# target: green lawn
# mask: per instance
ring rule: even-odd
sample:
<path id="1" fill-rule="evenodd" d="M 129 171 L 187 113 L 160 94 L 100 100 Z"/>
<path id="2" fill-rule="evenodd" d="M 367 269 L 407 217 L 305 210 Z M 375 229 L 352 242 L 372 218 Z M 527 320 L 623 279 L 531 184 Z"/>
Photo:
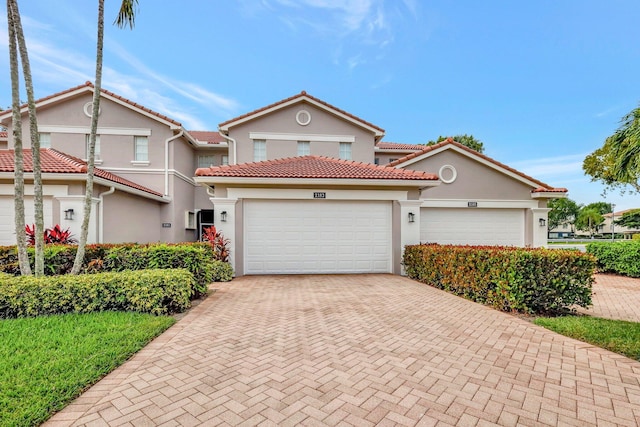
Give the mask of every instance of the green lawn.
<path id="1" fill-rule="evenodd" d="M 580 340 L 617 353 L 622 354 L 630 358 L 640 361 L 640 323 L 605 319 L 586 316 L 564 316 L 566 317 L 548 318 L 539 318 L 535 319 L 534 323 L 563 335 Z"/>
<path id="2" fill-rule="evenodd" d="M 172 318 L 125 312 L 103 312 L 86 314 L 74 314 L 5 320 L 0 320 L 0 426 L 30 426 L 40 424 L 71 401 L 89 386 L 121 364 L 176 321 Z"/>

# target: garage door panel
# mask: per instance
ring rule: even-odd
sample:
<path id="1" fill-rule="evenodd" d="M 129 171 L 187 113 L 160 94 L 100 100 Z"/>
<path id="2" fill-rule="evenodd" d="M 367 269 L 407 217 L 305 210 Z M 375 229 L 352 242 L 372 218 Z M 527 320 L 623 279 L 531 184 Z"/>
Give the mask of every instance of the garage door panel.
<path id="1" fill-rule="evenodd" d="M 391 202 L 317 201 L 286 201 L 246 200 L 244 207 L 245 274 L 277 273 L 345 273 L 390 272 L 392 267 L 391 258 Z"/>
<path id="2" fill-rule="evenodd" d="M 471 209 L 449 208 L 421 208 L 421 242 L 428 243 L 471 245 L 491 245 L 524 246 L 524 209 Z"/>

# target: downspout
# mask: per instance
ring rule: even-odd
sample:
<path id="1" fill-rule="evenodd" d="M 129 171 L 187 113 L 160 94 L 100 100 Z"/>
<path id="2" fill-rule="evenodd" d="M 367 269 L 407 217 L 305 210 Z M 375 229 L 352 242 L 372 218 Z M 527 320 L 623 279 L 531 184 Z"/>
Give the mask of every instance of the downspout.
<path id="1" fill-rule="evenodd" d="M 165 185 L 164 196 L 167 197 L 169 196 L 169 143 L 176 139 L 181 138 L 184 134 L 184 129 L 181 129 L 179 133 L 165 140 L 165 161 L 164 180 Z"/>
<path id="2" fill-rule="evenodd" d="M 226 139 L 233 144 L 233 160 L 232 164 L 230 161 L 231 166 L 237 164 L 237 147 L 236 140 L 227 135 L 226 135 L 222 132 L 220 128 L 218 128 L 218 131 L 221 136 Z"/>
<path id="3" fill-rule="evenodd" d="M 99 213 L 100 223 L 98 241 L 100 243 L 104 243 L 104 207 L 103 198 L 114 193 L 116 188 L 112 185 L 109 190 L 105 192 L 102 192 L 99 196 Z"/>

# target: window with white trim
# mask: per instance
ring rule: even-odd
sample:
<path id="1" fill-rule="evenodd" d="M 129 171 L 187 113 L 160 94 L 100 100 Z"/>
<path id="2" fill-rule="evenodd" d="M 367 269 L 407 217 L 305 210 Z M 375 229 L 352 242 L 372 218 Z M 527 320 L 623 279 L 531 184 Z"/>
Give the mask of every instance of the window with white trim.
<path id="1" fill-rule="evenodd" d="M 216 156 L 214 155 L 199 155 L 198 158 L 198 168 L 207 168 L 212 166 L 216 166 Z"/>
<path id="2" fill-rule="evenodd" d="M 229 164 L 228 155 L 223 155 L 222 158 L 221 164 L 223 165 L 227 165 Z"/>
<path id="3" fill-rule="evenodd" d="M 99 159 L 101 158 L 100 153 L 100 135 L 96 135 L 95 150 L 95 159 Z M 88 159 L 89 155 L 90 135 L 85 135 L 85 150 L 86 154 L 85 158 Z"/>
<path id="4" fill-rule="evenodd" d="M 339 158 L 345 160 L 352 160 L 352 150 L 351 143 L 347 142 L 340 142 L 339 149 Z"/>
<path id="5" fill-rule="evenodd" d="M 308 141 L 298 141 L 297 146 L 297 155 L 299 156 L 303 156 L 310 155 L 310 142 Z"/>
<path id="6" fill-rule="evenodd" d="M 149 161 L 148 150 L 148 136 L 134 136 L 134 161 Z"/>
<path id="7" fill-rule="evenodd" d="M 267 159 L 266 150 L 266 141 L 264 140 L 254 140 L 254 161 L 263 161 Z"/>
<path id="8" fill-rule="evenodd" d="M 49 133 L 39 133 L 38 136 L 39 138 L 40 148 L 51 148 L 51 134 Z"/>

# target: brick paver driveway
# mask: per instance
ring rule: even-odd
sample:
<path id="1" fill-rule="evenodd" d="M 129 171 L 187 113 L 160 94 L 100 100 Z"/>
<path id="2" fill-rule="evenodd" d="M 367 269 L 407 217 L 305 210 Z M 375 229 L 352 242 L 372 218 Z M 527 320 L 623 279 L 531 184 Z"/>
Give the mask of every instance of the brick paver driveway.
<path id="1" fill-rule="evenodd" d="M 386 275 L 355 275 L 351 276 L 286 276 L 244 277 L 224 285 L 177 324 L 51 420 L 50 425 L 354 425 L 462 425 L 546 425 L 640 425 L 640 363 L 545 330 L 526 321 L 458 298 L 402 277 Z"/>
<path id="2" fill-rule="evenodd" d="M 579 309 L 580 312 L 594 316 L 613 319 L 640 322 L 640 279 L 608 274 L 598 274 L 593 288 L 593 306 L 588 309 Z"/>

